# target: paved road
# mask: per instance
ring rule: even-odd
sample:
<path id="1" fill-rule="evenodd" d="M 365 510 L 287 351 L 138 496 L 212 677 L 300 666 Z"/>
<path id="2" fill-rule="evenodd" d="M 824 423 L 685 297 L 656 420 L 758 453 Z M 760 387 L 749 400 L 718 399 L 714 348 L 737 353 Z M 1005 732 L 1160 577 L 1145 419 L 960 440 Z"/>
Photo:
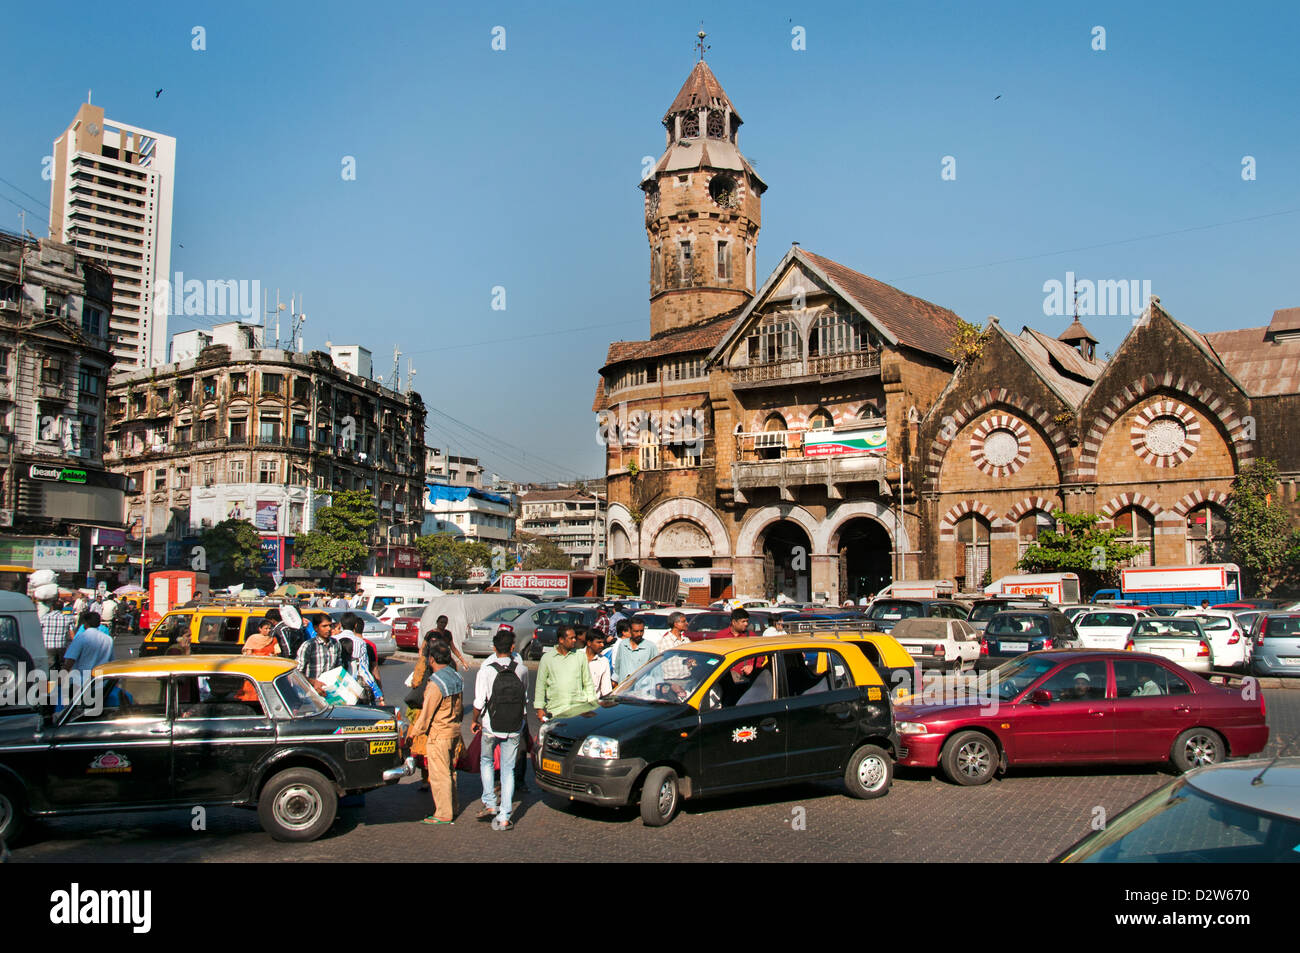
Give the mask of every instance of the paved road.
<path id="1" fill-rule="evenodd" d="M 429 793 L 417 790 L 417 778 L 369 794 L 363 807 L 344 809 L 329 836 L 307 845 L 278 844 L 262 832 L 254 812 L 236 809 L 208 809 L 205 830 L 193 831 L 190 810 L 66 818 L 46 822 L 13 852 L 13 861 L 358 861 L 497 860 L 562 861 L 611 860 L 654 861 L 1043 861 L 1087 833 L 1098 806 L 1110 816 L 1171 778 L 1151 767 L 1117 770 L 1017 771 L 978 788 L 959 788 L 924 772 L 900 769 L 890 794 L 874 802 L 851 799 L 835 784 L 810 785 L 692 803 L 667 828 L 644 828 L 635 810 L 610 811 L 541 797 L 535 787 L 515 810 L 516 830 L 498 833 L 472 819 L 481 790 L 476 776 L 460 774 L 461 816 L 453 827 L 429 827 L 417 823 L 430 809 Z M 1300 753 L 1300 690 L 1265 689 L 1272 740 L 1267 753 Z M 381 671 L 390 694 L 410 670 L 410 665 L 390 660 Z"/>

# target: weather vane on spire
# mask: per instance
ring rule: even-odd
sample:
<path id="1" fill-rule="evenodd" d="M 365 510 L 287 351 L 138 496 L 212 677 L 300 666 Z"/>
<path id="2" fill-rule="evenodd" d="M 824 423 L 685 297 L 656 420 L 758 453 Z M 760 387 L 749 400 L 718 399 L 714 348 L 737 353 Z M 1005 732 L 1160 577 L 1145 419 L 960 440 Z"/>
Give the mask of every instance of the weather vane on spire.
<path id="1" fill-rule="evenodd" d="M 701 29 L 697 34 L 698 39 L 696 45 L 699 52 L 700 61 L 703 61 L 705 52 L 712 47 L 703 43 L 707 35 L 702 28 L 702 20 L 701 22 Z"/>

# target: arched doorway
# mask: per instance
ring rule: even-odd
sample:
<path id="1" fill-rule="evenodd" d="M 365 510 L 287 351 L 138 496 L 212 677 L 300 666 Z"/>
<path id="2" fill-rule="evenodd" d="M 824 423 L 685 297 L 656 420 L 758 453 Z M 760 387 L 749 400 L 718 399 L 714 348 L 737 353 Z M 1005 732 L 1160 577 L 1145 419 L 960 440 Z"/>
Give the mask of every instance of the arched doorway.
<path id="1" fill-rule="evenodd" d="M 765 598 L 773 599 L 782 594 L 798 602 L 809 602 L 811 587 L 811 562 L 812 544 L 807 532 L 798 523 L 783 519 L 773 523 L 764 530 L 762 540 L 764 591 L 761 595 Z"/>
<path id="2" fill-rule="evenodd" d="M 893 570 L 891 538 L 883 526 L 875 520 L 867 517 L 857 517 L 846 522 L 840 529 L 838 546 L 839 562 L 839 589 L 841 601 L 852 599 L 855 603 L 864 597 L 869 598 L 891 583 Z"/>

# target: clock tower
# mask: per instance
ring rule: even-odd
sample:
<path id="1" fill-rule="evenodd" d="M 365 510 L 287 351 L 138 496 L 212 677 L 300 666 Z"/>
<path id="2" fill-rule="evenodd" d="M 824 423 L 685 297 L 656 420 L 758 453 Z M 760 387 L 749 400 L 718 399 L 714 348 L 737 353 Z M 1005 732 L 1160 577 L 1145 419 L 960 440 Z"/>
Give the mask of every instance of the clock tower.
<path id="1" fill-rule="evenodd" d="M 760 224 L 760 198 L 767 186 L 738 149 L 739 114 L 701 55 L 662 121 L 666 131 L 666 150 L 639 187 L 645 192 L 645 225 L 651 253 L 650 274 L 651 336 L 700 324 L 747 303 L 754 293 L 756 277 L 756 245 Z"/>

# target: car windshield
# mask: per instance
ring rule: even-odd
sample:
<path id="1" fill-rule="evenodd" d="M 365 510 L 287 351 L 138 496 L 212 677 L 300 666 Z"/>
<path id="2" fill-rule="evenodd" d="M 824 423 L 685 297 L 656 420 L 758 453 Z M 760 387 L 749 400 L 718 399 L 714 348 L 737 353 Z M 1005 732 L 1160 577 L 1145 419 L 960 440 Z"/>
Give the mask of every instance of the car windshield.
<path id="1" fill-rule="evenodd" d="M 1135 618 L 1133 613 L 1110 612 L 1092 612 L 1075 621 L 1076 628 L 1103 627 L 1118 627 L 1129 628 L 1134 624 Z"/>
<path id="2" fill-rule="evenodd" d="M 1196 615 L 1195 619 L 1200 622 L 1203 628 L 1207 630 L 1226 630 L 1233 628 L 1233 622 L 1230 618 L 1223 616 Z"/>
<path id="3" fill-rule="evenodd" d="M 1143 620 L 1138 623 L 1133 633 L 1133 638 L 1156 637 L 1189 637 L 1200 638 L 1202 633 L 1199 623 L 1192 619 L 1163 618 L 1156 620 Z"/>
<path id="4" fill-rule="evenodd" d="M 922 616 L 922 607 L 919 603 L 889 600 L 883 601 L 878 600 L 867 613 L 867 618 L 874 620 L 896 620 L 904 618 L 915 618 Z"/>
<path id="5" fill-rule="evenodd" d="M 688 617 L 688 631 L 702 631 L 717 630 L 729 626 L 731 622 L 731 617 L 729 613 L 701 613 Z"/>
<path id="6" fill-rule="evenodd" d="M 295 669 L 286 673 L 274 680 L 275 687 L 294 717 L 305 717 L 321 714 L 330 707 L 311 685 L 301 671 Z"/>
<path id="7" fill-rule="evenodd" d="M 1059 664 L 1059 659 L 1041 657 L 1037 655 L 1025 655 L 1004 663 L 993 671 L 981 677 L 980 684 L 981 694 L 987 693 L 991 686 L 995 686 L 999 699 L 1005 701 L 1010 700 L 1022 692 L 1042 676 Z"/>
<path id="8" fill-rule="evenodd" d="M 987 637 L 1002 636 L 1044 636 L 1050 632 L 1050 623 L 1044 616 L 1004 613 L 994 618 L 988 625 L 985 633 Z"/>
<path id="9" fill-rule="evenodd" d="M 973 622 L 986 622 L 991 619 L 999 612 L 1005 608 L 1005 604 L 1001 603 L 988 603 L 975 606 L 968 619 Z"/>
<path id="10" fill-rule="evenodd" d="M 525 610 L 519 607 L 506 607 L 497 610 L 485 617 L 482 622 L 505 622 L 512 621 Z"/>
<path id="11" fill-rule="evenodd" d="M 666 614 L 646 613 L 639 613 L 634 617 L 636 621 L 642 621 L 647 629 L 665 629 L 669 628 L 669 621 L 670 616 Z"/>
<path id="12" fill-rule="evenodd" d="M 1266 637 L 1292 636 L 1300 635 L 1300 616 L 1289 616 L 1285 617 L 1269 617 L 1264 620 L 1264 633 Z"/>
<path id="13" fill-rule="evenodd" d="M 654 658 L 632 675 L 625 678 L 614 692 L 615 696 L 643 701 L 676 704 L 684 703 L 723 660 L 721 656 L 695 651 L 673 650 Z"/>
<path id="14" fill-rule="evenodd" d="M 1264 863 L 1294 860 L 1300 847 L 1300 821 L 1267 814 L 1239 804 L 1210 797 L 1183 779 L 1146 797 L 1108 827 L 1085 841 L 1065 859 L 1075 862 L 1092 863 L 1130 862 L 1149 863 L 1228 862 Z"/>

